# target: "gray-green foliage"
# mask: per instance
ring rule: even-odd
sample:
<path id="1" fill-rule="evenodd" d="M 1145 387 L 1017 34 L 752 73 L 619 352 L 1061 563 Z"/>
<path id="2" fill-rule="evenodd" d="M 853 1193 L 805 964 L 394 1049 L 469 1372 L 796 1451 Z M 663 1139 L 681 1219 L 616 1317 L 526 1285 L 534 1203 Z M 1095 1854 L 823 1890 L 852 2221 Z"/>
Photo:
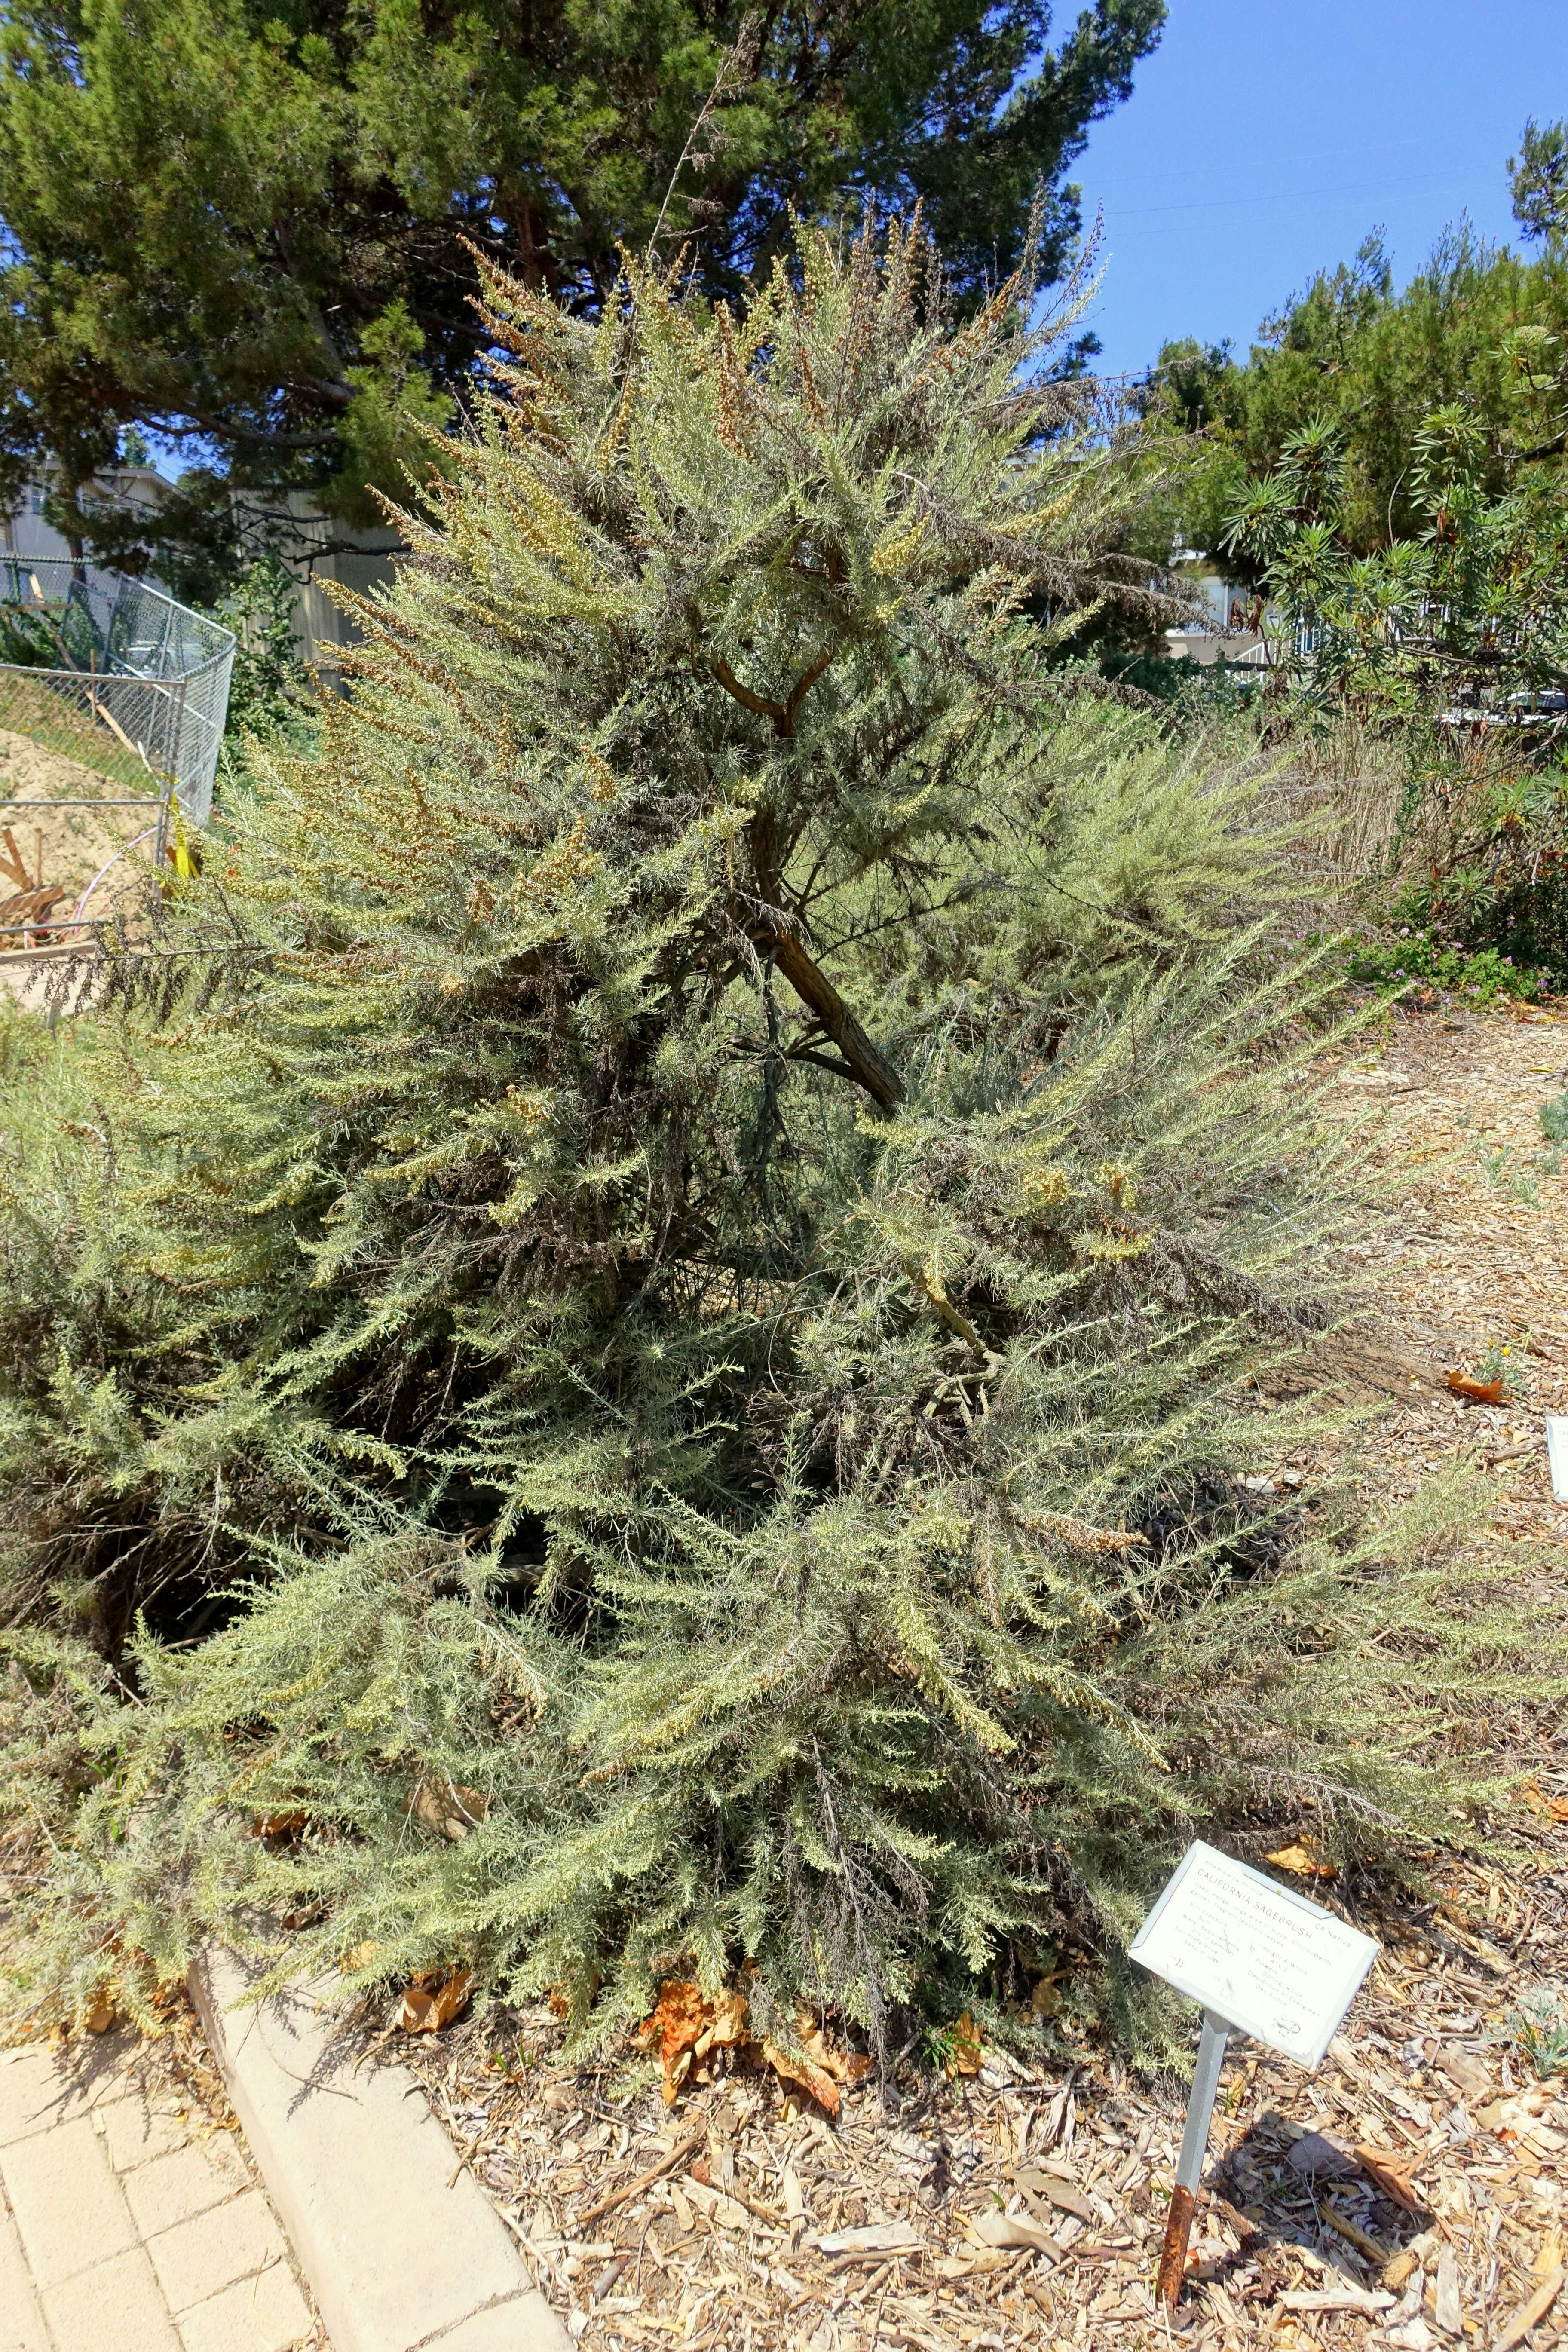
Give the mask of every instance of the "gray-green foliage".
<path id="1" fill-rule="evenodd" d="M 1402 1654 L 1426 1556 L 1324 1532 L 1285 1573 L 1230 1475 L 1279 1442 L 1239 1380 L 1314 1323 L 1338 1153 L 1301 1082 L 1310 974 L 1276 973 L 1256 926 L 1268 882 L 1247 779 L 1153 735 L 1142 715 L 1067 698 L 1048 658 L 1085 610 L 1148 593 L 1112 547 L 1130 478 L 1072 389 L 1022 387 L 1016 289 L 953 335 L 915 237 L 811 243 L 736 321 L 633 273 L 624 306 L 592 331 L 498 284 L 494 334 L 510 352 L 476 438 L 391 597 L 367 607 L 357 689 L 307 751 L 278 749 L 152 945 L 113 968 L 124 1013 L 27 1040 L 6 1120 L 0 1321 L 6 1591 L 14 1622 L 11 1803 L 50 1841 L 27 1907 L 36 1985 L 159 1973 L 260 1901 L 321 1904 L 290 1963 L 353 1950 L 361 1978 L 462 1955 L 500 1984 L 559 1984 L 599 2030 L 639 2009 L 662 1969 L 755 1962 L 759 1999 L 838 2000 L 879 2036 L 894 2006 L 958 1979 L 997 1987 L 1049 1944 L 1105 1954 L 1180 1827 L 1213 1802 L 1379 1823 L 1440 1813 L 1447 1784 L 1412 1765 L 1469 1636 L 1465 1607 Z M 453 1843 L 416 1802 L 447 1783 L 486 1798 L 483 1822 Z M 275 1853 L 253 1824 L 296 1814 L 307 1828 Z"/>

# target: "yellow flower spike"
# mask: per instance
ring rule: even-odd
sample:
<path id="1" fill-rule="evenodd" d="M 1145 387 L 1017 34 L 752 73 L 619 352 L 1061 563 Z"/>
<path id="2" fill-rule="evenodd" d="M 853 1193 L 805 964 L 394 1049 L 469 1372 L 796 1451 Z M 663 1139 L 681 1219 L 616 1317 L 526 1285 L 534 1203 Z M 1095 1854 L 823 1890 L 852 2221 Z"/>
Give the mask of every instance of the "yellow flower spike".
<path id="1" fill-rule="evenodd" d="M 918 552 L 929 528 L 929 516 L 921 515 L 913 525 L 894 540 L 884 542 L 874 551 L 870 559 L 870 569 L 879 576 L 890 576 L 905 569 Z"/>
<path id="2" fill-rule="evenodd" d="M 1058 1166 L 1049 1166 L 1026 1173 L 1018 1189 L 1036 1208 L 1047 1208 L 1058 1205 L 1068 1198 L 1072 1191 L 1071 1181 L 1066 1171 Z"/>

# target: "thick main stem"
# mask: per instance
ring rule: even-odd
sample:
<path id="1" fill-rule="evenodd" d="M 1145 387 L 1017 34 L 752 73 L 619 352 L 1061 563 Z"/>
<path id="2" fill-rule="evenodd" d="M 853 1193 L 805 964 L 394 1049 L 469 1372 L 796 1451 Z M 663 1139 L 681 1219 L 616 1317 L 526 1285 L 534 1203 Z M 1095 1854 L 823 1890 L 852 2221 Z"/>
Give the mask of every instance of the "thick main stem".
<path id="1" fill-rule="evenodd" d="M 820 1022 L 825 1032 L 843 1058 L 847 1072 L 884 1109 L 892 1110 L 904 1100 L 904 1087 L 899 1073 L 884 1056 L 837 990 L 794 934 L 780 929 L 757 943 L 773 953 L 775 968 Z"/>

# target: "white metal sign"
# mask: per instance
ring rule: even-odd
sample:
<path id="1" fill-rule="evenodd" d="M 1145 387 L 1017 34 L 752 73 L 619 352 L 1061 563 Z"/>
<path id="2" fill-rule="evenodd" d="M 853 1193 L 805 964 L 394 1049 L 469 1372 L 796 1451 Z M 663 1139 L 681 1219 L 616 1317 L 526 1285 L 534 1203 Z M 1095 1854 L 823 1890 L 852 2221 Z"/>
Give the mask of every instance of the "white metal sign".
<path id="1" fill-rule="evenodd" d="M 1310 2069 L 1317 2067 L 1378 1950 L 1377 1944 L 1322 1907 L 1202 1842 L 1194 1842 L 1131 1947 L 1131 1957 L 1237 2030 L 1247 2033 Z"/>

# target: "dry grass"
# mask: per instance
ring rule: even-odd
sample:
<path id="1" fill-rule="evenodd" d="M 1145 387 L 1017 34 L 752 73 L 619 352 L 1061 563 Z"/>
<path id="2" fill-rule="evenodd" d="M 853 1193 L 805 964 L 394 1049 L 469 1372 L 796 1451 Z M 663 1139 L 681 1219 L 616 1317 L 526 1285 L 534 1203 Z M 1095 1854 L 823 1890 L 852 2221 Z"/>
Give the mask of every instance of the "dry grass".
<path id="1" fill-rule="evenodd" d="M 151 841 L 122 857 L 130 844 L 156 824 L 156 792 L 145 769 L 131 779 L 110 776 L 0 724 L 0 825 L 8 826 L 28 875 L 66 888 L 71 897 L 58 912 L 68 915 L 81 892 L 110 859 L 122 858 L 94 897 L 91 912 L 105 913 L 129 887 L 139 896 L 151 869 Z M 39 804 L 68 800 L 81 804 L 62 808 Z M 17 887 L 14 882 L 0 883 L 0 898 Z M 135 806 L 113 806 L 113 803 L 134 800 Z"/>

